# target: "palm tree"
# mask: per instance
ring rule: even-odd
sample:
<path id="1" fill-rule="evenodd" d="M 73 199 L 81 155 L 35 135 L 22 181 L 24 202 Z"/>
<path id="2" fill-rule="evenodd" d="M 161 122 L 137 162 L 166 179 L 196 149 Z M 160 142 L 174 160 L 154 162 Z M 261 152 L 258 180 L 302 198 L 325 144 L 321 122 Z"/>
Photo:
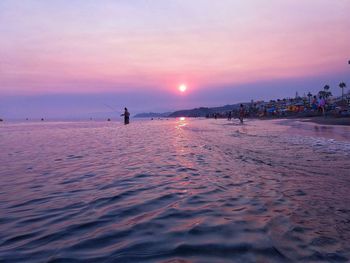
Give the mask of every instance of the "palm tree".
<path id="1" fill-rule="evenodd" d="M 344 88 L 346 88 L 346 84 L 343 82 L 342 81 L 339 85 L 339 86 L 342 90 L 342 100 L 344 100 Z"/>
<path id="2" fill-rule="evenodd" d="M 324 86 L 323 91 L 321 91 L 320 90 L 319 95 L 325 98 L 326 99 L 331 96 L 332 96 L 332 93 L 329 91 L 330 87 L 328 84 Z"/>
<path id="3" fill-rule="evenodd" d="M 318 96 L 321 97 L 325 97 L 326 96 L 326 92 L 323 90 L 322 90 L 318 92 Z"/>
<path id="4" fill-rule="evenodd" d="M 308 92 L 307 97 L 308 95 L 309 101 L 309 105 L 311 105 L 311 99 L 312 95 L 311 92 Z"/>

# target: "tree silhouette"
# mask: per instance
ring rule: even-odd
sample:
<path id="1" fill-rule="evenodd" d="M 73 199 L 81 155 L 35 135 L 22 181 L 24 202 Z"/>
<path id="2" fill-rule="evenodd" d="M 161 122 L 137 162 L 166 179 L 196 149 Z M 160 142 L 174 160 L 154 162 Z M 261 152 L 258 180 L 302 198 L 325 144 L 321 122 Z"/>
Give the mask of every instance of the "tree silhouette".
<path id="1" fill-rule="evenodd" d="M 318 95 L 321 97 L 326 98 L 326 99 L 331 96 L 332 96 L 332 93 L 329 91 L 330 87 L 329 85 L 325 85 L 323 89 L 324 90 L 319 91 Z"/>
<path id="2" fill-rule="evenodd" d="M 339 85 L 339 86 L 342 90 L 342 100 L 344 100 L 344 88 L 346 88 L 346 84 L 343 82 L 342 81 Z"/>
<path id="3" fill-rule="evenodd" d="M 307 97 L 308 95 L 309 101 L 309 105 L 311 105 L 311 99 L 312 95 L 311 92 L 308 92 Z"/>

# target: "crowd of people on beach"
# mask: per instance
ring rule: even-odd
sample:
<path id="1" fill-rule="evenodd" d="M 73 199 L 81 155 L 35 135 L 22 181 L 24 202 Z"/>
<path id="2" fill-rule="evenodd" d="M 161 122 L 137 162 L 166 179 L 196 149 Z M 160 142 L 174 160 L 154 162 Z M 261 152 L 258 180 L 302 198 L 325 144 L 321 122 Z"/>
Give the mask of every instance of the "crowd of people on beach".
<path id="1" fill-rule="evenodd" d="M 325 88 L 316 95 L 312 95 L 309 91 L 308 95 L 300 96 L 296 94 L 295 98 L 288 98 L 273 100 L 268 101 L 270 102 L 259 101 L 241 104 L 239 107 L 235 107 L 230 111 L 212 113 L 205 116 L 208 118 L 226 118 L 230 120 L 233 118 L 238 118 L 242 124 L 243 122 L 243 118 L 267 118 L 290 117 L 305 117 L 322 116 L 329 117 L 327 116 L 342 117 L 350 117 L 350 93 L 343 95 L 340 97 L 333 97 L 331 92 L 328 92 L 330 86 L 326 85 Z"/>

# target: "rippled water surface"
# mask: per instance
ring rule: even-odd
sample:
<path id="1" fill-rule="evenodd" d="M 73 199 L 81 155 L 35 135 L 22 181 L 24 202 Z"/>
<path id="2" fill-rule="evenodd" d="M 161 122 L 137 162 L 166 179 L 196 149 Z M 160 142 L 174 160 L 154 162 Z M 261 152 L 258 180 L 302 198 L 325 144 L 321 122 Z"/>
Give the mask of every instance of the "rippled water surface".
<path id="1" fill-rule="evenodd" d="M 287 125 L 272 121 L 251 121 L 242 126 L 223 120 L 191 120 L 138 121 L 126 126 L 116 123 L 91 122 L 69 123 L 3 123 L 0 127 L 0 261 L 10 262 L 235 262 L 350 262 L 350 152 L 349 127 L 340 127 L 326 128 L 325 137 L 320 126 L 309 124 Z"/>

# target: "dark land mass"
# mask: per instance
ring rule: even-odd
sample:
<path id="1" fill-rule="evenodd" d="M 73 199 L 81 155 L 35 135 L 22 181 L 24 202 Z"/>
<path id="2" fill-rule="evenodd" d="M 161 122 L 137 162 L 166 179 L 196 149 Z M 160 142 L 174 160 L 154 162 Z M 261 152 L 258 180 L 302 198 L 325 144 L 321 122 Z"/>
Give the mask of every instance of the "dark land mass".
<path id="1" fill-rule="evenodd" d="M 206 107 L 202 107 L 188 110 L 184 110 L 176 111 L 170 114 L 169 117 L 204 117 L 220 112 L 228 112 L 234 110 L 238 110 L 240 104 L 235 104 L 231 105 L 227 105 L 219 107 L 210 107 L 212 108 Z"/>
<path id="2" fill-rule="evenodd" d="M 148 118 L 169 117 L 204 117 L 220 112 L 228 112 L 234 110 L 238 110 L 240 104 L 234 104 L 232 105 L 228 105 L 216 107 L 203 107 L 191 109 L 175 111 L 176 112 L 158 113 L 152 113 L 154 112 L 137 114 L 133 117 L 138 118 Z"/>

